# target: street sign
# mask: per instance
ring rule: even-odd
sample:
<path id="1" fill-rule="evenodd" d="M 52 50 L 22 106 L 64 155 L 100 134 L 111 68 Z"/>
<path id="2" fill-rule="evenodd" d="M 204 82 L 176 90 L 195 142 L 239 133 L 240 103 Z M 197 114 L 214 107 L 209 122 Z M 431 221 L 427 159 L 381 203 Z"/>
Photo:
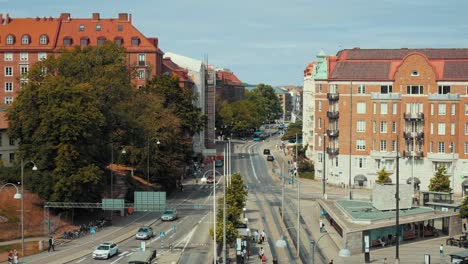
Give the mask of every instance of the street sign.
<path id="1" fill-rule="evenodd" d="M 161 238 L 165 238 L 166 235 L 164 231 L 160 231 L 159 235 L 160 237 Z"/>
<path id="2" fill-rule="evenodd" d="M 172 228 L 172 232 L 175 233 L 176 233 L 176 229 L 177 229 L 176 225 L 173 225 Z"/>
<path id="3" fill-rule="evenodd" d="M 93 226 L 89 228 L 90 230 L 90 234 L 95 234 L 96 232 L 96 228 L 97 227 Z"/>

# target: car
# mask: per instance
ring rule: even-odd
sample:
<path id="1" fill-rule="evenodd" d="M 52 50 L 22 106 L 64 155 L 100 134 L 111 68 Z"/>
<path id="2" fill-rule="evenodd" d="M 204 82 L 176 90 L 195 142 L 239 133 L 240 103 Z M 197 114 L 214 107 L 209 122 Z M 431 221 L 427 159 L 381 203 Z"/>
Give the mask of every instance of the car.
<path id="1" fill-rule="evenodd" d="M 177 209 L 173 208 L 169 208 L 165 210 L 162 215 L 161 218 L 162 221 L 172 221 L 177 219 Z"/>
<path id="2" fill-rule="evenodd" d="M 263 152 L 264 155 L 270 155 L 270 150 L 268 149 L 264 149 Z"/>
<path id="3" fill-rule="evenodd" d="M 207 177 L 206 183 L 208 183 L 213 184 L 215 181 L 213 177 L 212 176 L 208 176 L 210 177 Z"/>
<path id="4" fill-rule="evenodd" d="M 92 255 L 93 259 L 107 259 L 113 256 L 118 254 L 119 251 L 118 246 L 116 243 L 110 242 L 104 242 L 97 246 L 95 250 L 93 251 Z"/>
<path id="5" fill-rule="evenodd" d="M 274 156 L 270 155 L 267 156 L 267 161 L 274 161 Z"/>
<path id="6" fill-rule="evenodd" d="M 151 227 L 147 226 L 143 226 L 139 228 L 135 236 L 136 239 L 142 239 L 146 240 L 152 238 L 154 234 L 153 233 L 153 229 Z"/>

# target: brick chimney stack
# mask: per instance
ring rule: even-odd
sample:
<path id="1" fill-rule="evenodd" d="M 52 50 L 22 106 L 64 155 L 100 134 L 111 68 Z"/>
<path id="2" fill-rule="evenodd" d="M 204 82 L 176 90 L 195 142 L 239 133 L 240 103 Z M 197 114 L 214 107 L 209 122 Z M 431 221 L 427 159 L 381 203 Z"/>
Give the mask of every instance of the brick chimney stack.
<path id="1" fill-rule="evenodd" d="M 3 15 L 4 14 L 0 13 L 0 25 L 3 25 Z"/>
<path id="2" fill-rule="evenodd" d="M 10 15 L 9 17 L 9 12 L 8 14 L 7 12 L 6 17 L 4 21 L 4 25 L 7 25 L 11 20 Z"/>
<path id="3" fill-rule="evenodd" d="M 128 21 L 128 13 L 119 13 L 118 15 L 118 19 L 122 21 Z"/>
<path id="4" fill-rule="evenodd" d="M 70 13 L 61 13 L 60 18 L 62 20 L 66 21 L 70 21 Z"/>
<path id="5" fill-rule="evenodd" d="M 99 21 L 100 19 L 100 13 L 93 13 L 92 15 L 92 19 L 95 21 Z"/>

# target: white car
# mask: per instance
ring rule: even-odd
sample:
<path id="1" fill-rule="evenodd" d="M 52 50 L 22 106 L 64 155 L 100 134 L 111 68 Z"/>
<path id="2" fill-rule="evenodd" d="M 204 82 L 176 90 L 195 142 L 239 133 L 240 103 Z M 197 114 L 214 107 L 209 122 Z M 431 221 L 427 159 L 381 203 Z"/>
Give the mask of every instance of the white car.
<path id="1" fill-rule="evenodd" d="M 161 220 L 164 221 L 171 221 L 176 220 L 178 216 L 177 215 L 177 209 L 173 208 L 169 208 L 165 210 L 161 217 Z"/>
<path id="2" fill-rule="evenodd" d="M 92 254 L 93 259 L 107 259 L 113 256 L 118 254 L 118 245 L 112 242 L 105 242 L 101 244 L 100 244 Z"/>

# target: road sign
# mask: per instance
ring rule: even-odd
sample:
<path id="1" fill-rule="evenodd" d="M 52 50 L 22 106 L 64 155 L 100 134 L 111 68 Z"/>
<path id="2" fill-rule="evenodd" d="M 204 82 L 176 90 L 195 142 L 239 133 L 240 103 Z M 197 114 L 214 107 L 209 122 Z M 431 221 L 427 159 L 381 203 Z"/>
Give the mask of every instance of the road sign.
<path id="1" fill-rule="evenodd" d="M 96 232 L 96 228 L 97 227 L 93 226 L 89 228 L 90 230 L 90 234 L 95 234 Z"/>
<path id="2" fill-rule="evenodd" d="M 173 225 L 172 228 L 172 232 L 175 233 L 176 233 L 177 228 L 176 225 Z"/>
<path id="3" fill-rule="evenodd" d="M 164 231 L 160 231 L 159 235 L 160 237 L 161 238 L 165 238 L 166 235 Z"/>

